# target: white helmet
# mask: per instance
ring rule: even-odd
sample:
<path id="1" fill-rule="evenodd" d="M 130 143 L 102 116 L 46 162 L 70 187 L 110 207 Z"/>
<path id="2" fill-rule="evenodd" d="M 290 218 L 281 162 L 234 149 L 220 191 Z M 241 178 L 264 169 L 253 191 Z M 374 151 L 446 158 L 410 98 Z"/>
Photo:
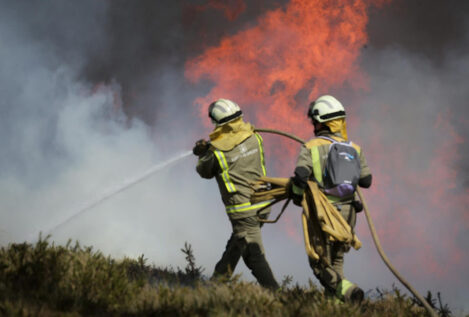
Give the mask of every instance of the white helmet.
<path id="1" fill-rule="evenodd" d="M 316 121 L 320 122 L 324 122 L 340 118 L 345 118 L 346 116 L 345 110 L 342 104 L 335 98 L 329 95 L 323 95 L 311 103 L 309 107 L 308 116 Z"/>
<path id="2" fill-rule="evenodd" d="M 212 122 L 218 125 L 222 125 L 233 120 L 238 118 L 242 116 L 242 112 L 239 106 L 234 102 L 230 100 L 226 99 L 218 99 L 218 100 L 210 104 L 208 111 L 209 116 L 212 120 Z"/>

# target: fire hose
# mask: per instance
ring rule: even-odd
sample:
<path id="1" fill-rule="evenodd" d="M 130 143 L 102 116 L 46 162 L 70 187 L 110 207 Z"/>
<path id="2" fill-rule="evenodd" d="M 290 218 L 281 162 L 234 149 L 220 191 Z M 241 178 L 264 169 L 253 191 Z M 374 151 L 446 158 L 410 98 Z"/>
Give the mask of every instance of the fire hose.
<path id="1" fill-rule="evenodd" d="M 382 248 L 378 237 L 366 203 L 363 194 L 359 188 L 356 189 L 360 200 L 362 203 L 368 225 L 373 241 L 380 256 L 384 263 L 393 274 L 418 300 L 424 307 L 430 315 L 435 317 L 438 316 L 437 314 L 430 305 L 418 292 L 395 268 L 390 262 L 383 249 Z M 304 145 L 305 141 L 295 135 L 285 132 L 273 129 L 267 129 L 255 128 L 256 132 L 277 134 L 294 140 Z M 282 207 L 281 211 L 275 220 L 264 220 L 264 222 L 271 223 L 277 222 L 285 210 L 290 200 L 288 198 L 286 202 Z M 305 244 L 306 250 L 309 256 L 311 251 L 309 246 Z M 277 200 L 268 205 L 266 208 L 271 206 L 280 200 Z"/>

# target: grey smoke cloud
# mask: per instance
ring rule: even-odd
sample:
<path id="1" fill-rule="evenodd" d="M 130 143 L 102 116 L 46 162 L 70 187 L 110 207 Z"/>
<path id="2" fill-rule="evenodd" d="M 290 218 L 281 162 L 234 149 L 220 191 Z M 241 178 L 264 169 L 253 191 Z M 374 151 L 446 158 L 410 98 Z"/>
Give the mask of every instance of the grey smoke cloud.
<path id="1" fill-rule="evenodd" d="M 468 131 L 467 118 L 469 111 L 467 104 L 468 96 L 466 75 L 469 70 L 469 27 L 467 20 L 469 13 L 467 3 L 452 1 L 442 4 L 436 1 L 423 2 L 417 1 L 397 1 L 389 8 L 370 16 L 370 43 L 361 56 L 361 65 L 369 77 L 370 86 L 368 91 L 352 98 L 359 126 L 351 127 L 353 135 L 363 143 L 370 165 L 375 172 L 374 187 L 368 196 L 378 231 L 382 238 L 385 250 L 401 272 L 423 292 L 427 289 L 441 292 L 448 302 L 457 309 L 469 310 L 463 294 L 468 292 L 465 270 L 469 260 L 465 251 L 469 238 L 469 229 L 466 221 L 468 184 L 467 164 L 469 153 L 467 142 Z M 362 256 L 367 259 L 368 266 L 366 272 L 351 268 L 354 275 L 365 280 L 370 287 L 378 281 L 369 278 L 379 276 L 380 282 L 389 285 L 393 280 L 372 250 L 367 247 L 349 257 L 357 269 L 364 264 L 355 262 Z M 367 236 L 365 223 L 361 222 L 358 227 L 358 232 Z"/>
<path id="2" fill-rule="evenodd" d="M 186 149 L 193 138 L 190 127 L 184 126 L 190 113 L 173 110 L 173 104 L 188 105 L 185 92 L 178 91 L 184 84 L 177 84 L 172 66 L 162 67 L 147 79 L 158 88 L 154 95 L 162 98 L 150 105 L 161 108 L 163 123 L 171 119 L 171 123 L 150 127 L 137 118 L 132 119 L 120 108 L 122 85 L 113 79 L 103 83 L 85 80 L 82 74 L 84 68 L 101 45 L 106 43 L 106 14 L 109 7 L 90 1 L 75 6 L 57 1 L 44 6 L 42 2 L 19 3 L 1 2 L 0 19 L 1 62 L 0 85 L 2 90 L 0 127 L 2 152 L 0 157 L 1 223 L 0 240 L 2 244 L 29 239 L 65 219 L 84 202 L 94 199 L 109 188 L 165 159 Z M 137 253 L 154 254 L 160 265 L 176 265 L 184 260 L 179 251 L 185 240 L 199 241 L 188 234 L 195 229 L 179 230 L 182 218 L 190 220 L 197 214 L 184 212 L 186 208 L 173 190 L 187 187 L 179 180 L 194 178 L 192 161 L 184 165 L 173 167 L 146 182 L 141 188 L 122 195 L 124 202 L 117 200 L 85 214 L 75 222 L 56 230 L 51 238 L 62 243 L 71 237 L 105 251 L 120 255 Z M 188 201 L 195 190 L 186 190 Z M 163 255 L 172 252 L 175 256 L 168 258 Z M 135 248 L 136 244 L 148 247 Z"/>
<path id="3" fill-rule="evenodd" d="M 463 253 L 469 239 L 467 224 L 465 220 L 467 197 L 467 175 L 460 163 L 467 161 L 467 128 L 462 119 L 469 111 L 460 107 L 469 96 L 465 88 L 466 84 L 461 74 L 468 71 L 468 56 L 455 56 L 450 52 L 439 67 L 420 54 L 414 54 L 399 48 L 391 48 L 383 50 L 371 50 L 363 55 L 363 64 L 370 77 L 370 89 L 358 102 L 359 127 L 352 128 L 353 134 L 362 142 L 372 169 L 375 173 L 374 187 L 368 195 L 375 221 L 386 251 L 401 272 L 417 285 L 422 292 L 426 289 L 441 291 L 453 306 L 467 308 L 462 295 L 467 291 L 467 279 L 464 272 L 469 258 Z M 385 276 L 384 267 L 369 250 L 364 250 L 352 256 L 370 256 L 370 276 Z M 358 232 L 366 236 L 367 229 L 363 222 L 359 226 Z M 376 281 L 366 279 L 368 284 Z M 353 270 L 357 275 L 364 274 Z M 385 278 L 389 282 L 393 279 Z"/>
<path id="4" fill-rule="evenodd" d="M 221 24 L 222 15 L 210 22 L 208 12 L 184 26 L 184 4 L 172 1 L 163 4 L 144 0 L 139 6 L 127 1 L 31 1 L 0 1 L 0 224 L 0 244 L 22 241 L 70 216 L 77 206 L 98 196 L 109 188 L 165 159 L 189 149 L 194 141 L 206 133 L 192 103 L 195 97 L 206 95 L 210 83 L 194 87 L 184 80 L 184 61 L 202 50 L 199 26 L 206 31 L 209 45 L 215 43 L 221 35 L 249 25 L 266 7 L 248 7 L 238 22 Z M 428 159 L 439 155 L 438 146 L 453 141 L 446 125 L 435 127 L 439 115 L 451 123 L 458 135 L 467 138 L 467 74 L 469 70 L 468 43 L 467 10 L 445 9 L 439 33 L 427 32 L 436 19 L 422 18 L 416 1 L 409 5 L 375 12 L 370 21 L 370 43 L 363 53 L 361 65 L 370 77 L 370 90 L 364 93 L 338 92 L 339 96 L 353 107 L 350 114 L 360 118 L 359 124 L 349 126 L 350 133 L 364 148 L 375 176 L 375 191 L 367 193 L 383 243 L 390 256 L 419 289 L 440 291 L 453 307 L 464 307 L 468 281 L 464 269 L 467 264 L 467 255 L 458 264 L 447 260 L 456 249 L 464 251 L 468 241 L 468 231 L 464 224 L 464 205 L 438 206 L 428 195 L 437 193 L 438 186 L 427 187 L 412 182 L 408 172 L 415 173 L 416 179 L 433 180 L 427 175 L 437 171 Z M 53 233 L 52 240 L 62 243 L 70 238 L 117 256 L 137 256 L 143 254 L 158 265 L 185 266 L 180 250 L 186 240 L 193 244 L 198 262 L 210 273 L 222 251 L 230 230 L 215 183 L 199 179 L 194 171 L 195 157 L 174 165 L 100 205 Z M 303 284 L 312 276 L 302 244 L 299 209 L 289 208 L 281 223 L 263 228 L 267 255 L 278 279 L 287 274 Z M 364 242 L 364 248 L 358 252 L 351 252 L 346 261 L 346 274 L 366 289 L 382 286 L 389 287 L 395 280 L 378 259 L 363 220 L 360 216 L 357 232 Z M 446 160 L 450 170 L 459 171 L 456 188 L 443 187 L 453 197 L 467 193 L 467 144 L 465 140 L 452 149 L 460 155 Z M 437 247 L 426 251 L 435 256 L 427 260 L 450 266 L 451 275 L 422 276 L 415 267 L 426 265 L 419 249 L 421 241 Z M 384 159 L 382 154 L 397 144 L 404 155 L 405 171 L 399 171 L 397 161 Z M 391 229 L 400 222 L 397 242 L 409 240 L 408 247 L 395 247 Z M 426 7 L 430 17 L 442 9 L 436 1 L 428 1 Z M 239 270 L 247 280 L 253 279 L 241 263 Z M 294 239 L 286 233 L 290 227 L 298 230 Z M 381 134 L 370 133 L 376 126 L 378 116 Z M 400 37 L 392 35 L 398 24 Z M 409 206 L 408 211 L 399 213 L 401 206 Z"/>
<path id="5" fill-rule="evenodd" d="M 110 2 L 86 1 L 74 4 L 57 1 L 32 1 L 28 3 L 2 1 L 0 5 L 0 84 L 2 96 L 0 103 L 0 145 L 2 149 L 0 156 L 0 244 L 35 240 L 40 231 L 45 231 L 69 218 L 79 207 L 96 198 L 127 179 L 143 172 L 157 163 L 189 149 L 196 139 L 203 137 L 200 119 L 190 107 L 198 91 L 184 82 L 184 53 L 176 54 L 172 47 L 182 50 L 178 17 L 165 16 L 167 10 L 182 9 L 174 5 L 164 10 L 150 2 L 160 17 L 153 28 L 147 30 L 139 24 L 127 30 L 115 21 L 117 30 L 113 30 L 111 21 L 120 7 Z M 224 247 L 230 228 L 214 182 L 202 182 L 194 171 L 195 158 L 189 158 L 166 169 L 54 230 L 51 239 L 59 243 L 72 239 L 118 257 L 144 255 L 153 263 L 163 266 L 186 266 L 180 249 L 186 240 L 193 244 L 199 263 L 210 271 Z M 149 41 L 153 36 L 169 40 L 154 48 Z M 123 47 L 119 36 L 129 40 L 127 51 L 116 50 Z M 146 6 L 129 15 L 137 20 Z"/>
<path id="6" fill-rule="evenodd" d="M 467 120 L 463 114 L 467 114 L 467 94 L 463 84 L 467 81 L 464 74 L 467 69 L 467 52 L 469 48 L 469 2 L 453 0 L 443 2 L 437 1 L 414 1 L 396 0 L 382 10 L 372 10 L 368 31 L 370 39 L 370 47 L 379 52 L 383 51 L 388 53 L 394 50 L 403 56 L 403 63 L 406 61 L 415 67 L 419 64 L 421 72 L 426 72 L 427 77 L 419 79 L 423 83 L 434 83 L 435 87 L 428 87 L 430 94 L 436 90 L 443 91 L 441 95 L 450 99 L 441 98 L 441 104 L 431 101 L 426 103 L 427 107 L 439 107 L 435 110 L 449 110 L 453 115 L 451 123 L 461 136 L 465 137 L 469 134 Z M 463 156 L 454 162 L 459 171 L 466 171 L 468 167 L 466 158 L 469 154 L 469 145 L 465 142 L 459 145 Z M 469 184 L 468 173 L 461 173 L 460 177 L 463 181 L 466 188 Z M 375 64 L 370 70 L 379 68 L 387 64 L 387 60 L 381 60 L 381 65 Z M 412 108 L 425 107 L 425 105 L 416 105 Z M 404 79 L 408 83 L 412 78 L 408 78 Z M 424 91 L 421 95 L 430 95 Z M 430 115 L 430 111 L 426 111 L 425 115 Z M 408 58 L 414 59 L 410 62 Z"/>

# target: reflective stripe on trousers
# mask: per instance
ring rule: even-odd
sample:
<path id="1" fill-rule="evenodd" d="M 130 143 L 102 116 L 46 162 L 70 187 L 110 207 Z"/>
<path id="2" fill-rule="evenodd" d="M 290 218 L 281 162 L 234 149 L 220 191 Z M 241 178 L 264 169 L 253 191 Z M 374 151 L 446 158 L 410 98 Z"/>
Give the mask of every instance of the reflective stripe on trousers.
<path id="1" fill-rule="evenodd" d="M 346 301 L 350 300 L 351 292 L 352 294 L 353 289 L 357 288 L 357 286 L 353 283 L 345 279 L 342 279 L 339 284 L 336 290 L 336 297 L 340 299 L 342 301 Z"/>

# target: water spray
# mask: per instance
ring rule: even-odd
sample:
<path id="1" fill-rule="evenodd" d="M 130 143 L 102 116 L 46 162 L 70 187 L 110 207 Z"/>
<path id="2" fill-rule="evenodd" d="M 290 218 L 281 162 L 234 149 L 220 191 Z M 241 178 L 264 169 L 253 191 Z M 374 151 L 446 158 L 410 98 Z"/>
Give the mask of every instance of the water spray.
<path id="1" fill-rule="evenodd" d="M 110 188 L 95 199 L 87 202 L 72 212 L 70 212 L 71 216 L 65 220 L 57 224 L 46 231 L 45 230 L 46 234 L 50 234 L 57 229 L 69 223 L 83 214 L 87 211 L 95 207 L 105 201 L 111 198 L 121 192 L 126 190 L 131 187 L 143 181 L 162 169 L 187 157 L 191 155 L 193 151 L 187 151 L 171 158 L 163 162 L 157 164 L 151 167 L 142 173 L 134 177 L 125 180 L 121 183 L 115 186 Z"/>

